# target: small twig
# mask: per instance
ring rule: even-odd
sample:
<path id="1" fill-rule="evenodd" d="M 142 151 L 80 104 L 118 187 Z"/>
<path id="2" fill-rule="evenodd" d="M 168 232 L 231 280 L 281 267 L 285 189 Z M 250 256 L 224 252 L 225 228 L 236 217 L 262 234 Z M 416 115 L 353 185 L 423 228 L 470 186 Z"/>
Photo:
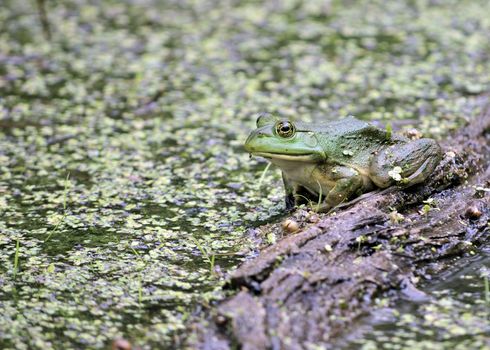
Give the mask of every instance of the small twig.
<path id="1" fill-rule="evenodd" d="M 17 239 L 16 244 L 16 246 L 14 258 L 14 266 L 13 275 L 15 281 L 19 268 L 19 259 L 20 243 L 19 239 Z"/>
<path id="2" fill-rule="evenodd" d="M 316 212 L 319 212 L 320 211 L 320 207 L 322 200 L 322 187 L 318 180 L 317 179 L 317 183 L 319 187 L 319 194 L 318 201 L 317 205 Z"/>
<path id="3" fill-rule="evenodd" d="M 201 253 L 205 261 L 208 262 L 209 266 L 210 273 L 213 277 L 214 274 L 215 256 L 215 254 L 209 254 L 208 250 L 200 244 L 199 240 L 196 237 L 192 236 L 192 238 L 197 247 Z"/>
<path id="4" fill-rule="evenodd" d="M 142 306 L 143 296 L 143 282 L 142 278 L 141 271 L 138 272 L 140 272 L 138 276 L 138 303 L 140 307 Z M 140 253 L 133 248 L 134 247 L 129 246 L 129 247 L 131 250 L 136 256 L 138 260 L 144 264 L 145 264 L 145 262 L 141 257 Z"/>
<path id="5" fill-rule="evenodd" d="M 262 184 L 266 174 L 271 165 L 271 163 L 270 164 L 269 162 L 263 171 L 259 180 L 258 185 L 260 188 Z"/>
<path id="6" fill-rule="evenodd" d="M 38 9 L 38 12 L 41 24 L 44 36 L 45 36 L 46 40 L 50 41 L 51 39 L 51 33 L 49 21 L 47 16 L 46 5 L 46 0 L 36 0 L 37 5 Z"/>
<path id="7" fill-rule="evenodd" d="M 54 228 L 48 235 L 45 241 L 46 242 L 50 239 L 53 234 L 57 232 L 60 226 L 64 221 L 66 219 L 67 213 L 67 197 L 68 185 L 70 174 L 71 173 L 68 173 L 66 179 L 65 179 L 63 195 L 63 215 Z"/>

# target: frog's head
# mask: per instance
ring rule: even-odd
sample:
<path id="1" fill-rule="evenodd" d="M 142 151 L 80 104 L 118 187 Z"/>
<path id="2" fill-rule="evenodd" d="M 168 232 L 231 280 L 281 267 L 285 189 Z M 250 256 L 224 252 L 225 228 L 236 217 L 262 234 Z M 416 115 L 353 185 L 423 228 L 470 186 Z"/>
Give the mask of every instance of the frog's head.
<path id="1" fill-rule="evenodd" d="M 304 123 L 294 123 L 290 120 L 277 118 L 270 114 L 266 113 L 261 113 L 257 119 L 257 129 L 252 132 L 247 139 L 244 146 L 247 151 L 254 155 L 260 156 L 274 160 L 279 160 L 313 162 L 322 160 L 325 156 L 320 144 L 314 131 Z"/>

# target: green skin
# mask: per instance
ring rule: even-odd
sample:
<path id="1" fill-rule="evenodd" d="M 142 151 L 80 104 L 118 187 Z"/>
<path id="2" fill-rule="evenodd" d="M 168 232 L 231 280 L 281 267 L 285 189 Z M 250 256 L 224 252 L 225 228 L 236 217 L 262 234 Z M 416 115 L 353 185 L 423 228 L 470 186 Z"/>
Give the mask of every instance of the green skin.
<path id="1" fill-rule="evenodd" d="M 421 183 L 431 174 L 442 158 L 441 147 L 432 139 L 425 138 L 412 141 L 399 135 L 393 135 L 366 122 L 351 117 L 327 123 L 313 123 L 293 122 L 264 113 L 257 120 L 257 129 L 252 132 L 245 143 L 245 149 L 252 154 L 264 157 L 281 169 L 286 193 L 286 207 L 290 209 L 302 203 L 323 200 L 318 207 L 319 211 L 325 212 L 355 197 L 378 188 L 387 188 L 396 184 L 406 187 Z M 401 169 L 400 180 L 393 172 Z"/>

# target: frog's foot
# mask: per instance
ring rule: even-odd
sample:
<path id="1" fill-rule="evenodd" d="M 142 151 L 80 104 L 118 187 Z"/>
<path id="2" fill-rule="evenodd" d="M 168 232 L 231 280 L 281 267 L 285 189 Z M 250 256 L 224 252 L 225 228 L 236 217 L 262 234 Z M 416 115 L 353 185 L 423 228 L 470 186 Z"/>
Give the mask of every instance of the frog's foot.
<path id="1" fill-rule="evenodd" d="M 394 187 L 390 187 L 388 188 L 383 190 L 381 189 L 377 189 L 367 193 L 365 193 L 347 202 L 344 202 L 339 204 L 334 208 L 332 209 L 339 209 L 351 206 L 361 201 L 369 198 L 375 195 L 388 193 L 394 190 Z"/>
<path id="2" fill-rule="evenodd" d="M 439 145 L 433 139 L 421 139 L 403 144 L 396 144 L 385 149 L 376 156 L 371 163 L 370 168 L 371 179 L 379 188 L 385 188 L 397 183 L 403 187 L 408 187 L 423 182 L 433 171 L 442 158 L 442 152 Z"/>
<path id="3" fill-rule="evenodd" d="M 339 204 L 332 208 L 329 208 L 329 209 L 325 211 L 329 213 L 336 211 L 335 210 L 343 209 L 351 206 L 354 205 L 363 200 L 365 200 L 375 195 L 382 195 L 393 192 L 397 190 L 397 188 L 393 186 L 392 186 L 385 189 L 377 189 L 361 195 L 347 202 L 343 202 Z"/>

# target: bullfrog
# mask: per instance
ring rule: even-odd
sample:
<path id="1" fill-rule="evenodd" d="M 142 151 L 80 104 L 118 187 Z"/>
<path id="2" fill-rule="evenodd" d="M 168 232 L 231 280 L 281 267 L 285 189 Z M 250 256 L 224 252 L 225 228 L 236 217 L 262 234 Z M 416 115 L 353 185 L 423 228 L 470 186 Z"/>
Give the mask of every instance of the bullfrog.
<path id="1" fill-rule="evenodd" d="M 318 202 L 317 209 L 323 213 L 365 193 L 394 186 L 409 187 L 423 182 L 433 171 L 442 158 L 442 150 L 435 140 L 428 138 L 413 140 L 380 128 L 351 116 L 339 120 L 321 123 L 308 123 L 280 118 L 268 113 L 261 113 L 256 120 L 257 128 L 251 132 L 244 145 L 246 150 L 252 155 L 264 157 L 281 169 L 286 195 L 286 208 L 290 209 L 299 204 Z"/>

